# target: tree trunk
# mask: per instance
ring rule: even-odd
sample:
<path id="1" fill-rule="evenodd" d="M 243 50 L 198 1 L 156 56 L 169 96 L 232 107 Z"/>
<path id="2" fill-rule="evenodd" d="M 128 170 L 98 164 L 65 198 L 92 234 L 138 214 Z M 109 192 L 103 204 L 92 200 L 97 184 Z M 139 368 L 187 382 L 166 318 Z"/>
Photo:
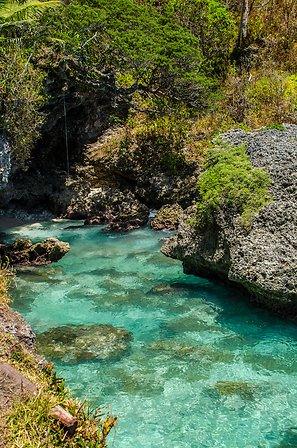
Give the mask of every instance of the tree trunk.
<path id="1" fill-rule="evenodd" d="M 237 49 L 241 48 L 244 46 L 247 35 L 248 23 L 250 11 L 249 4 L 249 0 L 242 0 L 241 7 L 241 16 L 239 30 L 237 42 L 237 46 L 236 44 Z"/>

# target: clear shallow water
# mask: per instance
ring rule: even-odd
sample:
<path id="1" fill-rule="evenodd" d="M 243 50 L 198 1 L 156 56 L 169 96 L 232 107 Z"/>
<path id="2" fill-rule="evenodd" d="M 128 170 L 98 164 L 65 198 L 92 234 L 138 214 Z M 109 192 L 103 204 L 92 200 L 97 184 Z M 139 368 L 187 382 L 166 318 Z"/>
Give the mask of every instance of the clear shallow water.
<path id="1" fill-rule="evenodd" d="M 20 272 L 13 293 L 15 309 L 22 313 L 37 333 L 62 325 L 73 324 L 110 324 L 123 327 L 133 333 L 132 349 L 118 361 L 71 364 L 56 363 L 57 371 L 77 395 L 88 400 L 93 405 L 109 406 L 109 411 L 120 416 L 119 424 L 114 443 L 114 448 L 279 448 L 297 447 L 297 370 L 297 325 L 279 320 L 264 311 L 253 309 L 239 293 L 203 279 L 183 274 L 180 262 L 166 258 L 159 252 L 160 240 L 168 235 L 145 229 L 123 234 L 108 234 L 100 227 L 64 230 L 68 223 L 64 221 L 33 224 L 12 229 L 5 234 L 10 238 L 27 237 L 37 241 L 52 235 L 70 243 L 71 251 L 57 264 Z"/>

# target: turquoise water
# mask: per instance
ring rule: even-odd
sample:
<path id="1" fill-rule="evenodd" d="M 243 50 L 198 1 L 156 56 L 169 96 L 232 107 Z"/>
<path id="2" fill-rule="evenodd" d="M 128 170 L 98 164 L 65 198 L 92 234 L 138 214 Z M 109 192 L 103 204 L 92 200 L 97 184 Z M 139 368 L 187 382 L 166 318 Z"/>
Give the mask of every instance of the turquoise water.
<path id="1" fill-rule="evenodd" d="M 47 266 L 19 272 L 16 287 L 13 292 L 15 309 L 21 312 L 37 333 L 56 327 L 69 324 L 110 324 L 123 327 L 133 333 L 131 348 L 120 360 L 83 362 L 78 364 L 56 363 L 58 373 L 67 379 L 67 383 L 78 396 L 87 399 L 93 406 L 104 405 L 112 413 L 120 416 L 116 433 L 109 445 L 118 448 L 247 448 L 297 447 L 297 327 L 252 307 L 241 294 L 204 279 L 183 275 L 181 263 L 167 258 L 159 252 L 160 240 L 169 234 L 153 232 L 148 228 L 124 234 L 107 234 L 102 226 L 64 230 L 70 222 L 59 221 L 33 224 L 11 229 L 7 234 L 8 238 L 27 237 L 37 241 L 52 235 L 70 243 L 72 249 L 60 262 Z"/>

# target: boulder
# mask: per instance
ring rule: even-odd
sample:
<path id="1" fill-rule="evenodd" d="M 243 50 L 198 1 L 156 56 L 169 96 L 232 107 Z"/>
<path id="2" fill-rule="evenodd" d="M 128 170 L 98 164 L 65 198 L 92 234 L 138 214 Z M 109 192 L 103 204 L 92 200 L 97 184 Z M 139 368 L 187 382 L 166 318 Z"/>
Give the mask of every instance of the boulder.
<path id="1" fill-rule="evenodd" d="M 141 227 L 147 223 L 149 216 L 149 209 L 144 204 L 140 203 L 130 191 L 126 189 L 122 191 L 114 187 L 100 187 L 98 188 L 92 188 L 82 199 L 79 195 L 72 201 L 64 216 L 71 219 L 81 217 L 85 218 L 85 225 L 109 224 L 109 230 L 132 230 Z"/>
<path id="2" fill-rule="evenodd" d="M 0 244 L 0 256 L 2 261 L 6 263 L 7 259 L 11 265 L 30 265 L 28 264 L 39 265 L 48 264 L 59 260 L 69 251 L 70 247 L 68 243 L 60 241 L 55 238 L 49 238 L 45 240 L 34 244 L 32 241 L 25 239 L 19 239 L 11 244 Z"/>
<path id="3" fill-rule="evenodd" d="M 270 175 L 272 182 L 270 192 L 274 200 L 262 208 L 255 218 L 249 230 L 243 229 L 239 216 L 223 210 L 216 214 L 215 219 L 204 228 L 198 228 L 190 224 L 193 209 L 189 208 L 180 225 L 176 236 L 165 242 L 162 251 L 165 255 L 182 260 L 185 272 L 207 278 L 217 278 L 235 285 L 240 285 L 258 303 L 287 316 L 297 317 L 297 287 L 296 283 L 297 265 L 297 125 L 286 125 L 283 131 L 275 129 L 265 129 L 249 132 L 240 130 L 230 131 L 220 137 L 232 144 L 246 144 L 250 160 L 254 166 L 264 168 Z"/>

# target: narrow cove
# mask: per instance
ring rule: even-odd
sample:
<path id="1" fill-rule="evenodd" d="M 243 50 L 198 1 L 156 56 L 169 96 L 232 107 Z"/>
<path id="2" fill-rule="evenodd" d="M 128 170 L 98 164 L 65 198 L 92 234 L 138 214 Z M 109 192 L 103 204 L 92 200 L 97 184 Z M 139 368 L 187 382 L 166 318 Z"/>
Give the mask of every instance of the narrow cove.
<path id="1" fill-rule="evenodd" d="M 297 329 L 295 324 L 282 321 L 261 310 L 254 309 L 239 293 L 204 279 L 183 275 L 181 263 L 167 258 L 160 253 L 161 239 L 168 235 L 146 228 L 128 233 L 111 234 L 104 231 L 104 227 L 77 228 L 65 229 L 73 222 L 55 221 L 31 224 L 6 231 L 6 238 L 27 237 L 35 241 L 54 236 L 71 244 L 71 251 L 58 263 L 45 267 L 20 270 L 13 293 L 14 308 L 24 316 L 37 334 L 60 326 L 106 324 L 123 328 L 132 334 L 133 339 L 126 351 L 109 359 L 69 361 L 67 357 L 52 357 L 59 375 L 63 376 L 74 393 L 89 402 L 91 406 L 107 406 L 109 412 L 119 415 L 120 419 L 114 443 L 115 448 L 196 448 L 200 447 L 235 448 L 293 447 L 297 445 L 297 434 L 294 430 L 297 420 Z"/>

